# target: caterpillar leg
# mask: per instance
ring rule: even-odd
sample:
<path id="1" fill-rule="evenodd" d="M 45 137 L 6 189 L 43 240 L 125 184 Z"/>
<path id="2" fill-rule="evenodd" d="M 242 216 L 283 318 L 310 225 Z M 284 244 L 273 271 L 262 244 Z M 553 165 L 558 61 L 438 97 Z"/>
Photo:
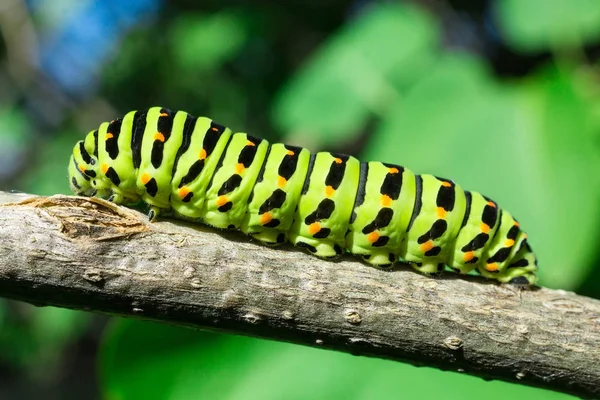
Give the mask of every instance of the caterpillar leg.
<path id="1" fill-rule="evenodd" d="M 107 200 L 116 204 L 123 205 L 129 205 L 139 203 L 140 199 L 136 193 L 125 192 L 118 190 L 113 189 L 111 193 L 107 198 Z"/>
<path id="2" fill-rule="evenodd" d="M 445 267 L 445 263 L 431 262 L 425 262 L 411 263 L 411 265 L 414 269 L 423 274 L 429 275 L 434 274 L 438 274 L 444 271 Z"/>
<path id="3" fill-rule="evenodd" d="M 113 193 L 113 194 L 109 196 L 107 200 L 116 204 L 123 204 L 125 203 L 125 199 L 122 195 L 115 193 Z"/>
<path id="4" fill-rule="evenodd" d="M 260 241 L 264 244 L 274 246 L 282 244 L 287 240 L 285 233 L 277 231 L 271 230 L 265 230 L 255 233 L 249 233 L 250 236 L 255 239 Z"/>
<path id="5" fill-rule="evenodd" d="M 376 267 L 381 268 L 390 268 L 396 263 L 396 258 L 395 254 L 389 252 L 385 251 L 380 251 L 374 252 L 370 254 L 361 254 L 361 257 L 368 263 Z"/>
<path id="6" fill-rule="evenodd" d="M 102 188 L 104 189 L 97 189 L 93 194 L 94 197 L 98 197 L 104 199 L 108 199 L 110 198 L 112 194 L 112 190 Z"/>
<path id="7" fill-rule="evenodd" d="M 158 216 L 163 212 L 169 210 L 159 208 L 159 207 L 151 205 L 149 205 L 147 214 L 150 222 L 151 222 L 155 221 Z"/>
<path id="8" fill-rule="evenodd" d="M 320 257 L 326 259 L 333 259 L 338 257 L 345 251 L 337 244 L 331 244 L 324 242 L 316 242 L 316 247 L 306 242 L 301 240 L 297 240 L 295 244 L 298 247 L 305 249 L 315 256 Z"/>

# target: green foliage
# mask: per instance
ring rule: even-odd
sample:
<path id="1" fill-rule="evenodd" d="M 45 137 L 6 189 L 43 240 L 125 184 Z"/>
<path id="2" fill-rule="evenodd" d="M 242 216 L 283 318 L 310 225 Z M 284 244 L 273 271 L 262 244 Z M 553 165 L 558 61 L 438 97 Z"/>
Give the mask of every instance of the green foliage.
<path id="1" fill-rule="evenodd" d="M 499 21 L 509 42 L 517 49 L 525 51 L 537 51 L 555 48 L 576 48 L 584 44 L 600 38 L 600 7 L 597 0 L 554 0 L 550 1 L 544 0 L 500 0 L 498 4 Z"/>
<path id="2" fill-rule="evenodd" d="M 66 178 L 66 168 L 75 142 L 80 139 L 81 135 L 70 132 L 64 132 L 63 134 L 55 138 L 51 141 L 45 142 L 39 144 L 39 149 L 36 154 L 37 162 L 45 166 L 38 170 L 31 170 L 23 176 L 21 184 L 21 189 L 26 192 L 42 195 L 65 194 L 71 194 L 68 181 Z"/>
<path id="3" fill-rule="evenodd" d="M 549 400 L 568 399 L 572 396 L 501 382 L 487 382 L 478 378 L 426 368 L 419 368 L 391 361 L 353 356 L 348 354 L 264 340 L 226 335 L 129 320 L 115 320 L 108 332 L 101 350 L 100 369 L 104 396 L 109 400 L 140 398 L 169 399 L 227 399 L 232 400 L 253 399 L 274 400 L 283 398 L 291 400 L 312 399 L 335 399 L 424 398 L 437 398 L 463 400 L 471 393 L 480 395 L 485 392 L 485 400 L 540 397 Z"/>
<path id="4" fill-rule="evenodd" d="M 354 139 L 367 122 L 372 114 L 379 115 L 384 114 L 389 104 L 401 96 L 400 90 L 429 69 L 433 60 L 433 49 L 437 42 L 436 27 L 427 15 L 413 7 L 399 7 L 391 4 L 373 8 L 346 26 L 319 49 L 281 91 L 273 108 L 273 119 L 281 130 L 305 136 L 304 142 L 312 140 L 311 146 L 328 146 Z"/>
<path id="5" fill-rule="evenodd" d="M 240 50 L 246 39 L 246 35 L 243 29 L 244 19 L 232 13 L 222 12 L 213 15 L 203 16 L 187 14 L 174 22 L 169 40 L 173 46 L 173 60 L 181 71 L 188 74 L 201 73 L 207 70 L 216 70 L 226 61 L 234 57 Z"/>
<path id="6" fill-rule="evenodd" d="M 231 127 L 274 140 L 290 141 L 318 150 L 352 149 L 361 158 L 397 163 L 420 173 L 434 173 L 492 197 L 519 219 L 538 255 L 542 285 L 576 291 L 587 280 L 586 292 L 600 297 L 600 280 L 590 278 L 596 269 L 595 242 L 599 238 L 597 209 L 600 144 L 600 92 L 597 80 L 598 67 L 585 63 L 581 46 L 596 43 L 600 35 L 600 8 L 595 0 L 505 0 L 497 3 L 499 29 L 513 49 L 523 52 L 550 51 L 554 59 L 520 79 L 500 80 L 481 56 L 444 49 L 441 25 L 433 16 L 407 2 L 372 4 L 332 32 L 314 34 L 320 44 L 303 59 L 307 45 L 291 40 L 306 33 L 304 25 L 289 33 L 290 16 L 277 7 L 227 8 L 172 14 L 152 24 L 138 26 L 125 38 L 106 69 L 96 103 L 108 105 L 111 117 L 131 109 L 160 105 L 211 117 Z M 570 396 L 499 382 L 489 382 L 463 375 L 281 343 L 181 329 L 146 323 L 117 320 L 104 338 L 99 361 L 102 390 L 107 399 L 154 398 L 278 399 L 283 398 L 396 398 L 493 399 L 542 397 L 553 400 Z M 26 323 L 16 317 L 6 303 L 0 303 L 0 344 L 3 361 L 31 371 L 32 366 L 47 365 L 40 373 L 56 367 L 56 356 L 83 332 L 89 321 L 83 313 L 52 309 L 25 308 Z M 35 157 L 26 160 L 32 167 L 14 188 L 41 194 L 67 193 L 66 162 L 75 140 L 87 133 L 68 119 L 53 138 L 31 144 L 31 129 L 22 111 L 5 105 L 0 113 L 0 163 L 14 151 L 34 149 Z M 40 24 L 51 28 L 65 7 L 58 7 Z M 72 13 L 74 0 L 61 0 Z M 325 13 L 314 14 L 314 20 L 319 22 Z"/>
<path id="7" fill-rule="evenodd" d="M 154 106 L 168 104 L 170 109 L 184 109 L 191 113 L 207 115 L 241 128 L 246 117 L 245 109 L 249 100 L 236 79 L 224 72 L 225 67 L 239 56 L 249 36 L 246 26 L 253 21 L 251 17 L 243 18 L 237 11 L 223 11 L 212 14 L 186 13 L 174 18 L 171 23 L 159 29 L 152 25 L 138 27 L 125 38 L 116 58 L 104 75 L 104 91 L 114 104 L 123 110 L 147 108 Z"/>
<path id="8" fill-rule="evenodd" d="M 13 364 L 24 370 L 29 377 L 35 381 L 46 381 L 51 379 L 58 373 L 56 369 L 61 363 L 62 351 L 83 333 L 87 329 L 90 315 L 80 312 L 52 307 L 38 308 L 28 305 L 9 303 L 5 301 L 0 301 L 0 347 L 3 351 L 0 355 L 0 362 Z M 45 365 L 48 367 L 40 370 L 39 365 Z"/>
<path id="9" fill-rule="evenodd" d="M 0 143 L 3 143 L 0 147 L 0 180 L 11 174 L 15 170 L 22 166 L 24 161 L 20 155 L 24 153 L 27 149 L 28 142 L 33 137 L 31 127 L 24 113 L 17 108 L 0 105 Z"/>

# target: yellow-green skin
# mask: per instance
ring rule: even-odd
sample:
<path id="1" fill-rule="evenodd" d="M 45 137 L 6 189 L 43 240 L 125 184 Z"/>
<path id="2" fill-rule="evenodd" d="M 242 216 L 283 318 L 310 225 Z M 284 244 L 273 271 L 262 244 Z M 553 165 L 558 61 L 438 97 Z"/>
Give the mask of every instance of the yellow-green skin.
<path id="1" fill-rule="evenodd" d="M 311 154 L 308 150 L 278 143 L 273 144 L 245 133 L 235 133 L 207 118 L 196 118 L 184 112 L 155 107 L 148 110 L 130 112 L 120 119 L 102 124 L 75 145 L 68 169 L 71 188 L 77 195 L 97 195 L 120 204 L 147 203 L 151 220 L 162 213 L 224 229 L 238 229 L 264 243 L 274 245 L 288 241 L 320 257 L 333 259 L 346 251 L 361 257 L 374 266 L 386 268 L 401 260 L 411 263 L 415 269 L 425 274 L 440 273 L 447 265 L 458 272 L 467 273 L 476 270 L 485 277 L 521 285 L 534 284 L 536 280 L 537 262 L 524 234 L 512 216 L 479 193 L 466 191 L 451 181 L 429 175 L 418 175 L 400 166 L 378 162 L 361 162 L 353 157 L 325 152 Z"/>

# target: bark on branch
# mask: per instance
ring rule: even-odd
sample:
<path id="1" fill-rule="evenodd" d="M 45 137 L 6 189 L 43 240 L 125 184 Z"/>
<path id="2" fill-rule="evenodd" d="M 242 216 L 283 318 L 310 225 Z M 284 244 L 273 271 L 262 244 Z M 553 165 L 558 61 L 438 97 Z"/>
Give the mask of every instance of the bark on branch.
<path id="1" fill-rule="evenodd" d="M 272 249 L 252 242 L 237 232 L 219 232 L 202 226 L 172 221 L 148 223 L 147 218 L 138 212 L 100 200 L 64 196 L 34 197 L 17 204 L 25 196 L 0 192 L 0 296 L 40 305 L 48 305 L 145 318 L 180 325 L 215 329 L 430 366 L 566 392 L 589 398 L 600 398 L 600 302 L 567 292 L 545 289 L 522 290 L 472 277 L 459 277 L 449 273 L 437 279 L 421 276 L 407 267 L 390 272 L 377 270 L 349 257 L 340 262 L 323 261 L 288 246 Z"/>

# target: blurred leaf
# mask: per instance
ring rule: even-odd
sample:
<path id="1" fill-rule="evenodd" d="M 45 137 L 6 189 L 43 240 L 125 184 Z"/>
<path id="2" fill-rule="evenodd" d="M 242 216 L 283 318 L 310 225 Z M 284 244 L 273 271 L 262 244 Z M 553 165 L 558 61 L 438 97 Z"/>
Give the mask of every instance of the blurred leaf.
<path id="1" fill-rule="evenodd" d="M 379 359 L 353 356 L 342 353 L 277 342 L 204 332 L 134 321 L 118 320 L 108 333 L 101 351 L 100 367 L 104 393 L 108 400 L 117 400 L 133 398 L 176 399 L 274 399 L 356 399 L 393 398 L 439 398 L 450 400 L 528 398 L 538 395 L 546 399 L 568 399 L 572 396 L 501 382 L 486 382 L 478 378 L 426 368 L 418 368 L 405 364 Z"/>
<path id="2" fill-rule="evenodd" d="M 503 164 L 508 154 L 494 150 L 505 140 L 507 133 L 504 128 L 507 105 L 500 88 L 490 77 L 484 64 L 479 60 L 464 54 L 447 54 L 438 61 L 439 66 L 407 92 L 405 97 L 391 106 L 388 113 L 384 117 L 380 126 L 371 137 L 363 154 L 365 158 L 385 160 L 392 162 L 402 160 L 410 168 L 417 169 L 417 172 L 428 172 L 443 175 L 478 175 L 469 162 L 473 159 L 483 162 L 476 167 L 484 174 L 484 182 L 489 180 L 488 174 L 499 165 Z M 486 162 L 485 154 L 501 157 L 494 162 Z"/>
<path id="3" fill-rule="evenodd" d="M 47 346 L 47 351 L 53 353 L 60 347 L 74 338 L 79 337 L 86 329 L 91 318 L 91 314 L 79 311 L 55 307 L 43 307 L 45 308 L 34 307 L 32 310 L 31 320 L 32 324 L 32 332 L 37 338 L 37 340 Z"/>
<path id="4" fill-rule="evenodd" d="M 2 145 L 0 147 L 0 181 L 7 179 L 16 173 L 19 169 L 23 167 L 26 161 L 24 156 L 28 148 L 28 145 L 32 138 L 33 134 L 31 126 L 22 110 L 16 108 L 0 106 L 0 142 Z M 0 187 L 1 191 L 15 188 L 6 188 Z"/>
<path id="5" fill-rule="evenodd" d="M 54 367 L 60 362 L 64 348 L 86 332 L 90 318 L 88 313 L 52 307 L 39 308 L 23 303 L 12 303 L 12 308 L 6 307 L 6 303 L 2 301 L 2 318 L 0 322 L 0 360 L 28 370 L 29 376 L 41 380 L 51 379 L 55 371 Z M 51 368 L 39 369 L 39 365 L 44 365 Z"/>
<path id="6" fill-rule="evenodd" d="M 509 43 L 517 49 L 532 52 L 564 47 L 577 48 L 600 38 L 600 5 L 597 0 L 555 0 L 551 1 L 543 0 L 502 0 L 497 3 L 498 19 Z"/>
<path id="7" fill-rule="evenodd" d="M 69 132 L 64 132 L 56 135 L 42 145 L 38 146 L 35 159 L 31 162 L 34 168 L 30 168 L 27 173 L 19 183 L 18 190 L 39 195 L 68 194 L 72 194 L 69 188 L 69 183 L 67 177 L 67 167 L 73 147 L 78 140 L 82 140 L 84 136 L 80 133 L 76 134 Z"/>
<path id="8" fill-rule="evenodd" d="M 456 55 L 446 57 L 432 75 L 416 84 L 403 101 L 396 103 L 370 140 L 365 153 L 366 158 L 398 163 L 421 173 L 429 173 L 453 178 L 466 189 L 479 191 L 493 198 L 517 217 L 529 235 L 530 241 L 539 258 L 541 285 L 573 290 L 586 276 L 592 266 L 589 262 L 598 233 L 595 222 L 599 216 L 596 200 L 600 195 L 598 182 L 589 179 L 589 172 L 599 170 L 598 146 L 594 146 L 594 137 L 590 131 L 592 107 L 578 92 L 572 76 L 562 75 L 555 71 L 543 74 L 529 83 L 512 87 L 499 85 L 487 74 L 479 61 Z"/>
<path id="9" fill-rule="evenodd" d="M 516 202 L 525 195 L 529 195 L 522 215 L 533 221 L 531 236 L 536 249 L 540 247 L 542 285 L 567 289 L 576 289 L 587 276 L 593 266 L 590 261 L 596 254 L 596 243 L 600 233 L 597 222 L 600 217 L 597 201 L 600 196 L 600 181 L 593 179 L 594 171 L 600 170 L 600 147 L 594 133 L 596 127 L 592 99 L 584 97 L 578 87 L 592 86 L 595 81 L 581 81 L 589 77 L 575 75 L 550 69 L 540 73 L 524 86 L 516 88 L 515 123 L 511 128 L 524 139 L 517 155 L 523 162 L 521 170 L 515 172 L 515 177 L 520 180 L 523 192 L 512 192 Z"/>
<path id="10" fill-rule="evenodd" d="M 99 367 L 103 390 L 107 399 L 112 400 L 135 398 L 167 399 L 181 381 L 187 382 L 187 375 L 195 376 L 196 381 L 195 385 L 186 384 L 188 396 L 193 393 L 193 397 L 201 398 L 199 390 L 208 383 L 206 377 L 213 371 L 218 371 L 219 366 L 218 359 L 239 351 L 245 352 L 240 348 L 222 346 L 219 335 L 207 332 L 202 332 L 163 325 L 120 319 L 115 319 L 105 335 L 100 352 Z M 217 364 L 207 363 L 198 356 L 205 350 L 205 357 L 217 359 Z"/>
<path id="11" fill-rule="evenodd" d="M 185 71 L 193 70 L 197 74 L 203 71 L 216 69 L 225 62 L 233 58 L 240 50 L 246 40 L 246 33 L 244 29 L 244 20 L 234 13 L 225 11 L 208 16 L 196 15 L 185 15 L 173 22 L 170 38 L 170 46 L 174 56 L 173 60 Z"/>
<path id="12" fill-rule="evenodd" d="M 437 30 L 432 20 L 422 11 L 407 4 L 379 4 L 360 15 L 332 37 L 295 76 L 280 94 L 274 106 L 273 119 L 280 129 L 295 134 L 312 135 L 317 142 L 325 145 L 351 140 L 364 126 L 370 115 L 383 113 L 391 102 L 397 98 L 399 89 L 415 80 L 429 67 L 433 59 L 434 48 L 437 43 Z"/>
<path id="13" fill-rule="evenodd" d="M 31 323 L 29 328 L 35 342 L 35 352 L 32 358 L 32 354 L 27 359 L 32 375 L 37 375 L 41 379 L 47 379 L 54 374 L 46 370 L 42 370 L 36 367 L 40 365 L 54 366 L 58 365 L 63 357 L 63 352 L 65 348 L 83 335 L 87 330 L 91 319 L 91 315 L 85 312 L 53 307 L 48 307 L 40 308 L 36 307 L 32 308 Z"/>

